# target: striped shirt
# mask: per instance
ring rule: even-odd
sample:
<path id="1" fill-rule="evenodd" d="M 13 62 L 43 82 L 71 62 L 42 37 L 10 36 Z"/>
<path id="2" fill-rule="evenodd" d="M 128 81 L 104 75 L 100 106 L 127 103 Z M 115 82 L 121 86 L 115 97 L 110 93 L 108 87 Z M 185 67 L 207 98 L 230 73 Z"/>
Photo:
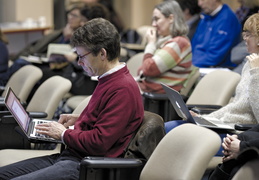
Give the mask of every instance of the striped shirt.
<path id="1" fill-rule="evenodd" d="M 178 91 L 180 91 L 187 79 L 189 74 L 192 72 L 192 52 L 190 40 L 186 37 L 180 36 L 172 38 L 168 36 L 159 41 L 157 44 L 151 43 L 148 44 L 145 49 L 143 63 L 139 70 L 143 72 L 144 79 L 138 83 L 142 91 L 147 92 L 160 93 L 164 93 L 164 91 L 160 84 L 162 82 L 168 85 Z"/>

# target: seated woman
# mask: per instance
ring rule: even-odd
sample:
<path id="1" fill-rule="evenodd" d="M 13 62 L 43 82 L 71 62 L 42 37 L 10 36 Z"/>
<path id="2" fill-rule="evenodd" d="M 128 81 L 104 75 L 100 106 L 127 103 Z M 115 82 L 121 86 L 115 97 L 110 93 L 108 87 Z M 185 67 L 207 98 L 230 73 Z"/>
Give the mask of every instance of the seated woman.
<path id="1" fill-rule="evenodd" d="M 191 46 L 190 41 L 187 36 L 188 31 L 188 27 L 185 22 L 184 18 L 183 13 L 179 5 L 176 1 L 165 1 L 157 5 L 156 5 L 153 11 L 152 26 L 157 30 L 151 29 L 148 31 L 146 36 L 148 43 L 145 49 L 144 54 L 143 64 L 139 69 L 139 74 L 141 78 L 138 83 L 140 87 L 143 92 L 164 93 L 164 91 L 160 84 L 161 81 L 166 84 L 175 90 L 180 91 L 189 74 L 191 73 L 192 69 L 192 59 Z"/>
<path id="2" fill-rule="evenodd" d="M 227 124 L 233 124 L 237 123 L 246 124 L 257 124 L 259 121 L 259 106 L 258 102 L 259 94 L 259 88 L 258 90 L 259 82 L 258 80 L 259 76 L 259 60 L 258 56 L 251 53 L 259 54 L 259 13 L 256 13 L 247 19 L 244 25 L 243 31 L 243 38 L 246 42 L 248 52 L 252 54 L 253 55 L 248 56 L 249 60 L 246 63 L 243 69 L 241 79 L 236 89 L 236 93 L 234 98 L 232 102 L 218 110 L 212 113 L 207 115 L 202 116 L 207 116 L 214 117 L 218 119 Z M 166 132 L 168 132 L 175 127 L 186 122 L 181 120 L 171 121 L 165 123 Z M 191 111 L 193 116 L 199 115 Z"/>

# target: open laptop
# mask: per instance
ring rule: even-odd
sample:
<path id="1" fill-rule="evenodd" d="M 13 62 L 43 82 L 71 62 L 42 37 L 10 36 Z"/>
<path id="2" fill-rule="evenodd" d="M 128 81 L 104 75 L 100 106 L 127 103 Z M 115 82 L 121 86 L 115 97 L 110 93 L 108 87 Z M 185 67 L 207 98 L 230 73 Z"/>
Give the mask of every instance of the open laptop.
<path id="1" fill-rule="evenodd" d="M 211 117 L 193 117 L 189 111 L 189 110 L 182 98 L 182 97 L 178 92 L 173 89 L 162 83 L 161 84 L 167 95 L 170 101 L 178 115 L 179 116 L 185 120 L 191 123 L 198 124 L 196 125 L 207 127 L 207 128 L 218 129 L 235 130 L 234 127 L 225 124 L 220 121 L 219 119 Z"/>
<path id="2" fill-rule="evenodd" d="M 12 87 L 8 87 L 4 102 L 6 106 L 17 122 L 25 136 L 30 140 L 38 140 L 51 142 L 60 143 L 63 141 L 57 140 L 56 140 L 53 138 L 43 135 L 36 133 L 36 131 L 35 127 L 37 124 L 51 122 L 50 120 L 36 119 L 32 119 L 22 105 L 17 97 L 11 88 Z"/>

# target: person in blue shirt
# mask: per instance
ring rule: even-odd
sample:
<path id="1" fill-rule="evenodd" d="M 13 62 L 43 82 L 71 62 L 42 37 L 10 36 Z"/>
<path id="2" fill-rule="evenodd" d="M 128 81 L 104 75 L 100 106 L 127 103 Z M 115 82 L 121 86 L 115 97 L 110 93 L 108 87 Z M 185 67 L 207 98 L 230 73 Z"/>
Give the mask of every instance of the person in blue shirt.
<path id="1" fill-rule="evenodd" d="M 235 14 L 228 5 L 222 3 L 221 0 L 198 0 L 198 4 L 202 10 L 201 19 L 197 28 L 194 36 L 192 40 L 193 58 L 193 64 L 198 67 L 223 67 L 232 68 L 236 66 L 235 64 L 230 61 L 230 54 L 231 50 L 236 44 L 240 42 L 241 36 L 241 25 L 237 18 Z"/>

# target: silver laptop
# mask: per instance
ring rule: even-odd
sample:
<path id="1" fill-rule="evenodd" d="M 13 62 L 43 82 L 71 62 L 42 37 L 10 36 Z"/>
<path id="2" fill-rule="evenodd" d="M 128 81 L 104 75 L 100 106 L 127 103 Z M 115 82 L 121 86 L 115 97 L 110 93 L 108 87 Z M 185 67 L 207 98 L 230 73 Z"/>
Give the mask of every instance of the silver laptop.
<path id="1" fill-rule="evenodd" d="M 16 120 L 22 131 L 26 136 L 29 140 L 39 140 L 51 142 L 61 143 L 61 141 L 47 136 L 36 133 L 36 131 L 35 126 L 41 123 L 44 123 L 51 122 L 51 120 L 36 119 L 32 119 L 24 108 L 15 94 L 11 88 L 9 86 L 4 101 L 5 105 L 13 116 L 15 120 Z"/>
<path id="2" fill-rule="evenodd" d="M 209 128 L 219 129 L 234 130 L 235 130 L 234 127 L 225 124 L 220 121 L 219 119 L 210 117 L 193 117 L 189 111 L 189 110 L 182 98 L 182 97 L 178 92 L 173 89 L 162 83 L 161 84 L 167 95 L 170 101 L 178 115 L 179 116 L 190 123 L 192 123 Z"/>

